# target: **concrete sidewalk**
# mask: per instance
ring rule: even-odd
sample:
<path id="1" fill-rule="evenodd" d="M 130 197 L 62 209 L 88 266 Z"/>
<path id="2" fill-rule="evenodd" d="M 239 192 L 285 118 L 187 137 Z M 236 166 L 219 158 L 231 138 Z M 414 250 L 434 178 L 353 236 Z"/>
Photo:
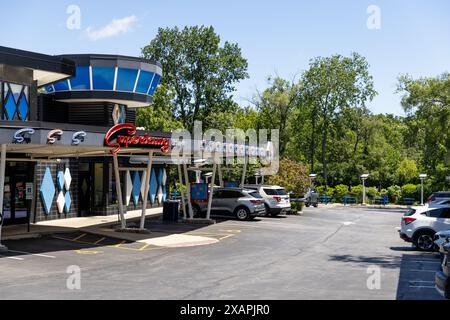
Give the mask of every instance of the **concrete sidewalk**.
<path id="1" fill-rule="evenodd" d="M 118 223 L 118 218 L 116 214 L 112 216 L 97 216 L 73 218 L 39 222 L 31 225 L 28 233 L 28 225 L 7 226 L 2 228 L 2 241 L 11 240 L 15 240 L 40 237 L 44 235 L 59 233 L 71 233 L 75 231 L 82 231 L 92 233 L 96 233 L 96 230 L 102 228 Z M 141 217 L 141 210 L 129 211 L 125 216 L 128 223 Z M 145 217 L 154 217 L 162 214 L 162 208 L 147 209 Z"/>

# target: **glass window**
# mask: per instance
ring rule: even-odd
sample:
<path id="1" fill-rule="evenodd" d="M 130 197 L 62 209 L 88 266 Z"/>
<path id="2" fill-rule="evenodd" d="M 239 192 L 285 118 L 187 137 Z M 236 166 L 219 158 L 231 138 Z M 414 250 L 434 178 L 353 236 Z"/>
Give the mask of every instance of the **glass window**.
<path id="1" fill-rule="evenodd" d="M 71 85 L 72 90 L 90 90 L 90 75 L 89 68 L 88 66 L 85 66 L 81 67 L 77 67 L 76 70 L 76 75 L 75 77 L 70 79 Z"/>
<path id="2" fill-rule="evenodd" d="M 122 91 L 133 92 L 136 81 L 138 70 L 122 68 L 119 68 L 118 71 L 116 89 L 118 91 Z"/>
<path id="3" fill-rule="evenodd" d="M 115 68 L 111 67 L 93 67 L 92 72 L 93 82 L 93 86 L 94 90 L 113 90 L 114 86 Z"/>
<path id="4" fill-rule="evenodd" d="M 69 89 L 68 82 L 67 80 L 63 80 L 63 81 L 58 82 L 54 84 L 54 87 L 56 91 L 68 91 Z"/>
<path id="5" fill-rule="evenodd" d="M 276 190 L 278 194 L 279 195 L 281 195 L 284 196 L 288 194 L 286 192 L 285 189 L 278 189 Z"/>
<path id="6" fill-rule="evenodd" d="M 20 119 L 20 120 L 25 121 L 28 119 L 28 114 L 29 108 L 27 100 L 23 95 L 22 98 L 20 100 L 18 107 L 18 112 Z"/>
<path id="7" fill-rule="evenodd" d="M 263 199 L 263 197 L 258 193 L 260 192 L 256 192 L 257 191 L 253 192 L 250 192 L 249 195 L 255 198 L 259 199 Z"/>
<path id="8" fill-rule="evenodd" d="M 99 207 L 103 206 L 104 184 L 103 185 L 104 178 L 103 180 L 104 173 L 103 169 L 104 167 L 103 163 L 95 163 L 94 166 L 94 205 L 95 207 Z"/>
<path id="9" fill-rule="evenodd" d="M 150 90 L 148 94 L 152 97 L 158 85 L 161 78 L 161 76 L 157 74 L 155 74 Z"/>
<path id="10" fill-rule="evenodd" d="M 9 120 L 18 120 L 27 121 L 29 117 L 29 87 L 25 85 L 9 83 L 3 83 L 2 119 Z M 1 89 L 1 83 L 0 86 Z"/>
<path id="11" fill-rule="evenodd" d="M 436 209 L 434 210 L 430 210 L 423 213 L 428 217 L 436 218 L 440 218 L 443 212 L 443 210 L 441 209 Z"/>
<path id="12" fill-rule="evenodd" d="M 263 189 L 266 194 L 269 195 L 278 195 L 277 191 L 274 189 Z"/>
<path id="13" fill-rule="evenodd" d="M 144 94 L 147 94 L 148 91 L 154 75 L 154 73 L 149 72 L 141 70 L 140 76 L 138 82 L 136 89 L 136 92 Z"/>

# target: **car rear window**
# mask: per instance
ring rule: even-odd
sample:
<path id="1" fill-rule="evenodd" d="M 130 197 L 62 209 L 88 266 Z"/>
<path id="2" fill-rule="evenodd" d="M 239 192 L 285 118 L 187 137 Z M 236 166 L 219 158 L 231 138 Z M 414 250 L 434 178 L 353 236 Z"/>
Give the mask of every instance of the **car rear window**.
<path id="1" fill-rule="evenodd" d="M 260 192 L 256 192 L 257 191 L 253 192 L 249 192 L 249 195 L 253 197 L 258 199 L 262 199 L 263 197 L 258 193 Z"/>
<path id="2" fill-rule="evenodd" d="M 416 212 L 416 210 L 414 209 L 408 209 L 404 215 L 405 216 L 411 216 L 415 214 Z"/>
<path id="3" fill-rule="evenodd" d="M 441 192 L 433 194 L 434 197 L 437 198 L 450 198 L 450 192 Z"/>
<path id="4" fill-rule="evenodd" d="M 278 193 L 278 194 L 284 196 L 288 194 L 286 192 L 285 189 L 276 189 Z"/>
<path id="5" fill-rule="evenodd" d="M 266 194 L 269 195 L 274 196 L 278 195 L 278 193 L 276 189 L 263 189 Z"/>
<path id="6" fill-rule="evenodd" d="M 431 210 L 423 212 L 422 215 L 426 215 L 428 217 L 436 218 L 440 218 L 442 216 L 443 210 L 441 209 L 434 209 L 436 210 Z"/>

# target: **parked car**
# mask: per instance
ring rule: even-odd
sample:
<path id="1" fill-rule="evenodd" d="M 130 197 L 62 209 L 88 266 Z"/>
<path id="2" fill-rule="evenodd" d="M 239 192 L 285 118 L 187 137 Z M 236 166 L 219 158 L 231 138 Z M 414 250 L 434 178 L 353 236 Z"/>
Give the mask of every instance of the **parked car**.
<path id="1" fill-rule="evenodd" d="M 445 256 L 442 263 L 442 270 L 437 272 L 436 271 L 435 280 L 435 286 L 438 292 L 442 295 L 447 299 L 450 299 L 450 248 L 450 244 L 446 244 L 444 247 L 445 252 Z"/>
<path id="2" fill-rule="evenodd" d="M 444 257 L 445 253 L 444 246 L 450 242 L 450 230 L 446 230 L 444 231 L 436 232 L 434 240 L 435 245 L 439 248 L 439 252 L 441 255 L 441 261 Z"/>
<path id="3" fill-rule="evenodd" d="M 211 207 L 211 216 L 233 216 L 240 220 L 251 220 L 257 216 L 265 213 L 264 200 L 260 194 L 257 191 L 238 188 L 214 188 Z M 208 203 L 203 202 L 201 203 L 192 203 L 193 213 L 195 217 L 206 217 L 207 207 Z"/>
<path id="4" fill-rule="evenodd" d="M 435 192 L 431 194 L 428 198 L 427 202 L 429 203 L 438 202 L 436 201 L 450 200 L 450 191 L 442 191 L 438 192 Z"/>
<path id="5" fill-rule="evenodd" d="M 440 231 L 449 230 L 450 228 L 450 206 L 432 207 L 423 206 L 421 207 L 413 207 L 408 210 L 402 218 L 401 224 L 400 237 L 407 242 L 412 242 L 416 247 L 418 249 L 422 251 L 432 251 L 435 249 L 434 238 L 435 234 Z"/>
<path id="6" fill-rule="evenodd" d="M 285 189 L 279 186 L 261 185 L 244 185 L 245 188 L 258 191 L 264 200 L 266 213 L 267 215 L 276 216 L 289 212 L 291 209 L 290 196 L 286 193 Z"/>
<path id="7" fill-rule="evenodd" d="M 319 193 L 317 193 L 315 189 L 309 188 L 305 194 L 305 198 L 304 199 L 306 208 L 307 207 L 313 206 L 317 208 L 319 203 Z"/>
<path id="8" fill-rule="evenodd" d="M 450 199 L 443 200 L 438 198 L 439 199 L 433 202 L 426 203 L 425 205 L 429 207 L 436 207 L 448 205 L 450 206 Z"/>

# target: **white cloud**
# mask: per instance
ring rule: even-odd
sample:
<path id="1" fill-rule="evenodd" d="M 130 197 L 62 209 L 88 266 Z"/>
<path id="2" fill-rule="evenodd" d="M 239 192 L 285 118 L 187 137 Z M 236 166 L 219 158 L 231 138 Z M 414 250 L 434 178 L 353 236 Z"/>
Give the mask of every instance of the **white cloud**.
<path id="1" fill-rule="evenodd" d="M 86 28 L 86 33 L 88 37 L 91 41 L 95 41 L 108 38 L 117 36 L 121 34 L 124 34 L 132 30 L 132 28 L 136 23 L 139 19 L 134 15 L 118 19 L 114 19 L 108 24 L 100 29 L 96 30 L 91 27 Z"/>

